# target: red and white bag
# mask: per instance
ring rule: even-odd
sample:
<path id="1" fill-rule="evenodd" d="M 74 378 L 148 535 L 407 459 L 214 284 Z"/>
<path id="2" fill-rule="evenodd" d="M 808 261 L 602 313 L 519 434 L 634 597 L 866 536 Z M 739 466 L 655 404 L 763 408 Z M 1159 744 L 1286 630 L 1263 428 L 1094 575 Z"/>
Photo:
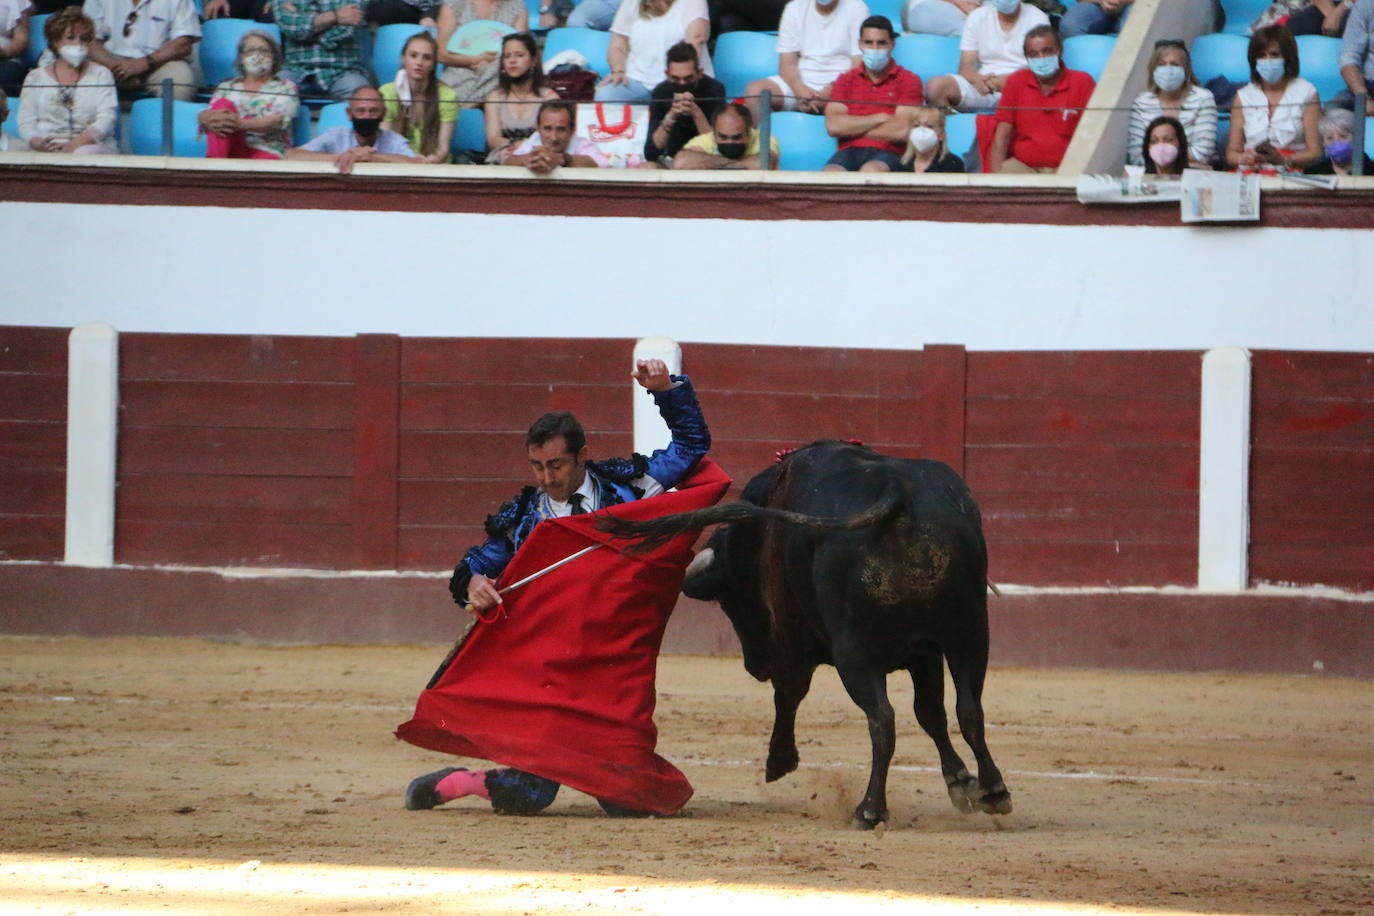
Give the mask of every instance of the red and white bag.
<path id="1" fill-rule="evenodd" d="M 589 140 L 609 161 L 612 168 L 633 168 L 642 164 L 645 144 L 649 136 L 649 106 L 596 102 L 578 104 L 576 136 Z"/>

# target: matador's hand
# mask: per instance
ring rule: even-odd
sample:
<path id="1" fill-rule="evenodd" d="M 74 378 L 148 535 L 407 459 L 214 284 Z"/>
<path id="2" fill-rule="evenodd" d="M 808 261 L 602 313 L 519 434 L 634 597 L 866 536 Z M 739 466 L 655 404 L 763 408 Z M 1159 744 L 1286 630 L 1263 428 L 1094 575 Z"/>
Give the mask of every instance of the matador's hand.
<path id="1" fill-rule="evenodd" d="M 666 365 L 662 360 L 652 359 L 650 360 L 637 360 L 635 372 L 631 375 L 641 386 L 652 392 L 667 390 L 674 385 Z"/>

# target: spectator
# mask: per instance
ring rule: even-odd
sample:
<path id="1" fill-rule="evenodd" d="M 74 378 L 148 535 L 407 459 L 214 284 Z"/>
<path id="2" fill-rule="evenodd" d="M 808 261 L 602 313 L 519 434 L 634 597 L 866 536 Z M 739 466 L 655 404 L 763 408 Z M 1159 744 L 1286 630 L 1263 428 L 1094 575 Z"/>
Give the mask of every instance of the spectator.
<path id="1" fill-rule="evenodd" d="M 788 0 L 716 0 L 707 4 L 710 8 L 712 33 L 717 35 L 732 31 L 748 31 L 777 32 Z"/>
<path id="2" fill-rule="evenodd" d="M 761 147 L 759 131 L 753 127 L 752 115 L 747 107 L 732 103 L 723 106 L 716 114 L 711 130 L 703 133 L 686 144 L 675 158 L 673 164 L 673 169 L 761 169 L 760 157 Z M 777 169 L 780 150 L 776 137 L 770 137 L 770 169 Z"/>
<path id="3" fill-rule="evenodd" d="M 911 118 L 922 99 L 920 78 L 894 62 L 890 56 L 896 38 L 890 20 L 883 16 L 869 16 L 860 26 L 861 65 L 842 74 L 833 84 L 832 97 L 825 107 L 826 128 L 829 134 L 840 140 L 839 149 L 823 169 L 870 172 L 899 170 L 910 129 Z"/>
<path id="4" fill-rule="evenodd" d="M 222 81 L 216 89 L 208 107 L 197 116 L 200 126 L 207 134 L 207 158 L 281 159 L 291 144 L 291 126 L 299 105 L 296 85 L 277 77 L 284 60 L 280 48 L 267 32 L 255 30 L 244 34 L 238 43 L 235 64 L 239 77 Z"/>
<path id="5" fill-rule="evenodd" d="M 348 111 L 352 125 L 334 127 L 321 133 L 305 145 L 287 150 L 286 159 L 298 160 L 333 161 L 341 174 L 349 174 L 357 162 L 417 163 L 425 161 L 416 155 L 403 136 L 381 127 L 385 106 L 381 93 L 368 85 L 356 88 L 349 101 Z"/>
<path id="6" fill-rule="evenodd" d="M 327 95 L 339 100 L 350 100 L 359 88 L 372 86 L 369 67 L 364 63 L 361 50 L 364 33 L 362 8 L 352 0 L 276 0 L 276 17 L 282 33 L 286 67 L 280 76 L 296 84 L 303 94 Z"/>
<path id="7" fill-rule="evenodd" d="M 622 0 L 611 27 L 612 37 L 607 57 L 612 73 L 597 88 L 596 101 L 633 102 L 648 101 L 667 66 L 666 53 L 671 46 L 683 41 L 695 46 L 701 66 L 705 73 L 713 76 L 713 68 L 706 44 L 709 39 L 709 14 L 705 0 Z"/>
<path id="8" fill-rule="evenodd" d="M 25 79 L 19 116 L 21 138 L 35 151 L 89 154 L 115 154 L 119 151 L 112 139 L 117 117 L 117 100 L 114 77 L 109 69 L 89 59 L 89 53 L 94 41 L 96 24 L 77 7 L 73 6 L 51 15 L 44 27 L 44 37 L 53 56 L 52 64 L 31 70 Z"/>
<path id="9" fill-rule="evenodd" d="M 1172 116 L 1161 116 L 1154 119 L 1145 130 L 1140 155 L 1143 160 L 1146 173 L 1169 176 L 1179 176 L 1185 167 L 1189 167 L 1190 150 L 1187 135 L 1180 121 Z"/>
<path id="10" fill-rule="evenodd" d="M 645 144 L 644 158 L 647 163 L 657 163 L 661 157 L 673 157 L 693 138 L 710 133 L 713 119 L 725 104 L 725 89 L 723 84 L 701 72 L 696 47 L 686 42 L 679 42 L 670 48 L 667 54 L 666 79 L 655 87 L 651 95 L 650 134 Z"/>
<path id="11" fill-rule="evenodd" d="M 945 115 L 938 109 L 927 106 L 916 110 L 912 120 L 912 127 L 909 133 L 909 145 L 901 160 L 901 171 L 920 173 L 964 173 L 965 168 L 961 157 L 949 151 L 946 144 Z"/>
<path id="12" fill-rule="evenodd" d="M 994 0 L 969 14 L 961 37 L 959 73 L 931 78 L 926 98 L 932 106 L 969 111 L 991 111 L 998 106 L 1004 86 L 1011 75 L 1028 67 L 1023 48 L 1025 37 L 1032 29 L 1049 24 L 1048 16 L 1039 9 L 1017 0 Z"/>
<path id="13" fill-rule="evenodd" d="M 1060 21 L 1061 36 L 1065 39 L 1082 35 L 1093 34 L 1103 35 L 1119 33 L 1130 14 L 1133 0 L 1080 0 L 1076 4 L 1069 8 Z"/>
<path id="14" fill-rule="evenodd" d="M 397 132 L 406 139 L 411 148 L 428 162 L 437 164 L 448 161 L 458 111 L 456 93 L 436 78 L 437 42 L 427 31 L 419 31 L 408 39 L 402 49 L 400 67 L 393 81 L 382 86 L 380 92 L 386 105 L 382 129 Z"/>
<path id="15" fill-rule="evenodd" d="M 1327 175 L 1352 175 L 1354 154 L 1353 137 L 1355 115 L 1346 108 L 1333 107 L 1324 115 L 1319 123 L 1319 133 L 1324 147 L 1324 157 L 1303 170 L 1308 174 Z M 1374 175 L 1374 165 L 1369 156 L 1362 154 L 1364 176 Z"/>
<path id="16" fill-rule="evenodd" d="M 1366 114 L 1374 117 L 1374 97 L 1370 96 L 1369 88 L 1374 82 L 1374 0 L 1356 0 L 1346 25 L 1340 59 L 1341 73 L 1352 95 L 1364 94 L 1366 98 Z"/>
<path id="17" fill-rule="evenodd" d="M 572 0 L 542 0 L 540 10 L 542 26 L 545 14 L 557 18 L 561 12 L 568 27 L 581 27 L 604 31 L 609 31 L 619 6 L 612 0 L 584 0 L 568 10 Z"/>
<path id="18" fill-rule="evenodd" d="M 1095 87 L 1091 75 L 1065 68 L 1062 59 L 1062 42 L 1052 26 L 1037 26 L 1026 35 L 1024 50 L 1029 66 L 1008 78 L 996 116 L 997 123 L 989 155 L 988 172 L 1055 172 L 1059 165 Z"/>
<path id="19" fill-rule="evenodd" d="M 779 60 L 779 74 L 750 83 L 745 92 L 756 121 L 760 115 L 758 95 L 766 89 L 773 93 L 772 110 L 802 111 L 813 114 L 822 114 L 831 95 L 832 85 L 838 77 L 861 64 L 861 54 L 858 42 L 861 26 L 870 13 L 863 0 L 792 0 L 783 11 L 776 48 Z"/>
<path id="20" fill-rule="evenodd" d="M 982 0 L 909 0 L 904 11 L 906 30 L 910 32 L 951 37 L 960 37 L 963 32 L 968 16 L 981 5 Z"/>
<path id="21" fill-rule="evenodd" d="M 454 90 L 461 106 L 465 108 L 478 107 L 498 83 L 501 63 L 498 52 L 490 51 L 474 55 L 463 54 L 448 50 L 450 40 L 455 32 L 464 25 L 479 20 L 496 21 L 510 26 L 517 32 L 528 31 L 529 10 L 524 0 L 443 0 L 438 17 L 439 62 L 446 68 L 440 79 Z"/>
<path id="22" fill-rule="evenodd" d="M 89 59 L 111 70 L 119 87 L 148 92 L 160 97 L 164 80 L 172 79 L 174 99 L 190 101 L 197 90 L 198 80 L 188 60 L 201 35 L 197 9 L 191 0 L 86 0 L 82 11 L 95 23 L 96 39 L 89 46 Z"/>
<path id="23" fill-rule="evenodd" d="M 19 151 L 26 149 L 27 145 L 22 145 L 22 140 L 0 130 L 0 152 Z M 0 125 L 8 118 L 9 111 L 8 106 L 8 94 L 0 87 Z"/>
<path id="24" fill-rule="evenodd" d="M 1291 33 L 1280 25 L 1255 31 L 1247 48 L 1252 80 L 1238 91 L 1232 105 L 1232 118 L 1226 154 L 1227 164 L 1232 167 L 1255 168 L 1267 165 L 1302 169 L 1320 159 L 1322 149 L 1317 126 L 1321 115 L 1317 91 L 1312 83 L 1301 77 L 1297 45 Z"/>
<path id="25" fill-rule="evenodd" d="M 1251 32 L 1274 25 L 1283 25 L 1294 35 L 1324 35 L 1341 38 L 1353 0 L 1275 0 L 1251 25 Z"/>
<path id="26" fill-rule="evenodd" d="M 590 140 L 575 136 L 576 120 L 576 107 L 571 103 L 560 100 L 543 102 L 539 110 L 537 121 L 537 132 L 524 141 L 505 157 L 504 165 L 524 165 L 536 174 L 547 174 L 558 167 L 604 168 L 609 166 L 609 162 Z"/>
<path id="27" fill-rule="evenodd" d="M 557 93 L 545 85 L 538 47 L 531 32 L 522 32 L 506 36 L 502 45 L 501 69 L 498 75 L 498 88 L 487 95 L 485 109 L 485 127 L 488 152 L 486 163 L 501 164 L 506 153 L 535 133 L 538 110 L 541 102 L 558 99 Z"/>
<path id="28" fill-rule="evenodd" d="M 1145 164 L 1143 143 L 1146 125 L 1162 114 L 1179 120 L 1187 135 L 1187 144 L 1192 167 L 1209 167 L 1216 152 L 1217 109 L 1215 99 L 1210 91 L 1198 85 L 1191 68 L 1190 56 L 1182 41 L 1167 39 L 1156 43 L 1148 65 L 1147 90 L 1135 98 L 1128 130 L 1127 161 L 1137 165 Z"/>
<path id="29" fill-rule="evenodd" d="M 30 0 L 0 0 L 0 87 L 9 88 L 20 86 L 28 70 L 24 57 L 30 43 Z"/>
<path id="30" fill-rule="evenodd" d="M 202 19 L 229 18 L 252 20 L 266 23 L 274 21 L 272 10 L 273 0 L 206 0 L 201 13 Z"/>
<path id="31" fill-rule="evenodd" d="M 370 0 L 364 5 L 366 21 L 376 26 L 382 26 L 392 24 L 415 24 L 423 28 L 437 28 L 437 16 L 442 0 Z"/>

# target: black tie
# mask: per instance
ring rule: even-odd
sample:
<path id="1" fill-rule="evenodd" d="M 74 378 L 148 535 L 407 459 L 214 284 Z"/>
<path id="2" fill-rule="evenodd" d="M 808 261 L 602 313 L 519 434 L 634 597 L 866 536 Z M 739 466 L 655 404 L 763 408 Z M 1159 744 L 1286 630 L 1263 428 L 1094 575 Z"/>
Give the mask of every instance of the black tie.
<path id="1" fill-rule="evenodd" d="M 586 514 L 587 510 L 583 505 L 584 494 L 579 493 L 575 493 L 570 496 L 571 512 L 569 514 L 574 515 Z"/>

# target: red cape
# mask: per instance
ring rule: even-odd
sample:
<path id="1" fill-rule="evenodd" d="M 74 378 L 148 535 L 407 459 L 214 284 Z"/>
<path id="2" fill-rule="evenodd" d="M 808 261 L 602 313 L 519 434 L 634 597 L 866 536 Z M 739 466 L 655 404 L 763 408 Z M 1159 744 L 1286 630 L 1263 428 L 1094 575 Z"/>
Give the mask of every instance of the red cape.
<path id="1" fill-rule="evenodd" d="M 693 793 L 688 780 L 677 768 L 654 752 L 657 734 L 654 723 L 656 658 L 697 534 L 692 531 L 649 553 L 625 554 L 629 542 L 613 540 L 594 526 L 603 512 L 638 521 L 716 504 L 728 488 L 731 479 L 706 458 L 676 491 L 589 514 L 540 522 L 517 552 L 497 582 L 500 589 L 594 543 L 603 546 L 506 595 L 501 610 L 490 622 L 479 621 L 435 685 L 420 694 L 413 718 L 398 728 L 395 735 L 407 742 L 436 751 L 494 761 L 548 778 L 626 808 L 666 815 L 677 812 Z"/>

